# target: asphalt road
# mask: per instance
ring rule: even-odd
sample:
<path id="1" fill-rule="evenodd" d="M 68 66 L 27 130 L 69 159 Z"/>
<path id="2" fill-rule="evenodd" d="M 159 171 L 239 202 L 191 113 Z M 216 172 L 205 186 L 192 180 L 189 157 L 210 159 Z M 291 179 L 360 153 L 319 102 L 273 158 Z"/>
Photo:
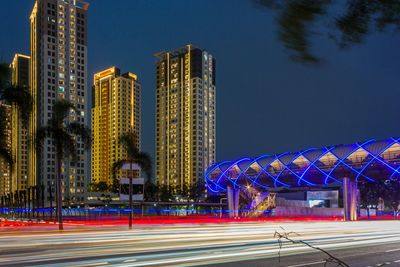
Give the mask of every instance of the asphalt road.
<path id="1" fill-rule="evenodd" d="M 278 266 L 285 267 L 324 266 L 324 261 L 327 257 L 323 252 L 319 252 L 302 244 L 293 244 L 285 240 L 280 248 L 275 232 L 288 233 L 290 238 L 305 241 L 314 246 L 324 249 L 350 266 L 400 266 L 400 221 L 365 221 L 361 222 L 307 222 L 285 223 L 255 223 L 158 226 L 140 226 L 130 231 L 121 229 L 77 229 L 60 233 L 54 230 L 4 231 L 0 231 L 0 266 L 55 266 L 59 267 L 68 266 L 80 267 L 87 266 L 212 266 L 216 267 L 223 266 Z M 338 266 L 332 263 L 326 266 Z"/>
<path id="2" fill-rule="evenodd" d="M 337 258 L 349 266 L 366 267 L 389 266 L 400 266 L 400 242 L 395 243 L 372 245 L 365 246 L 349 247 L 342 249 L 333 249 L 327 250 Z M 216 264 L 211 264 L 205 265 L 211 267 L 220 267 L 224 266 L 237 267 L 242 267 L 246 266 L 257 267 L 275 266 L 284 267 L 323 267 L 328 257 L 325 253 L 312 252 L 310 253 L 302 253 L 286 254 L 279 259 L 278 257 L 266 258 L 262 258 L 254 260 L 248 260 L 237 262 L 231 262 Z M 325 266 L 338 266 L 338 262 L 330 262 Z"/>

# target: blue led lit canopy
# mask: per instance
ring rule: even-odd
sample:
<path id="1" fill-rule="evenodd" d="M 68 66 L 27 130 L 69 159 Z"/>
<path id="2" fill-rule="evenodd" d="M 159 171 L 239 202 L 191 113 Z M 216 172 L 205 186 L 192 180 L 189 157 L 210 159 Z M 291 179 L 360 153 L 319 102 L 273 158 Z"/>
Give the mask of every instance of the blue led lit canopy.
<path id="1" fill-rule="evenodd" d="M 225 192 L 228 186 L 245 189 L 250 186 L 263 191 L 273 188 L 286 187 L 308 187 L 324 185 L 335 183 L 341 183 L 342 177 L 347 177 L 365 181 L 373 182 L 379 179 L 392 179 L 400 176 L 400 138 L 388 138 L 390 139 L 379 141 L 371 140 L 361 143 L 357 143 L 349 145 L 339 145 L 317 149 L 312 148 L 296 153 L 285 153 L 271 156 L 267 155 L 256 158 L 242 158 L 235 161 L 228 161 L 212 164 L 206 172 L 206 181 L 209 190 L 213 192 Z"/>

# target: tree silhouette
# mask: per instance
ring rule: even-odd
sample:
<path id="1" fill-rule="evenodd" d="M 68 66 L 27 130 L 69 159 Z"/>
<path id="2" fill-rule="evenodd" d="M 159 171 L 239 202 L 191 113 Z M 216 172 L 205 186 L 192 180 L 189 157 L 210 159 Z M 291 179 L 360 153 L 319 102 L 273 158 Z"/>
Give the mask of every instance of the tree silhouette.
<path id="1" fill-rule="evenodd" d="M 157 187 L 151 180 L 147 180 L 149 181 L 146 181 L 145 186 L 144 184 L 145 190 L 144 190 L 146 193 L 144 197 L 146 201 L 156 201 L 157 199 Z"/>
<path id="2" fill-rule="evenodd" d="M 312 52 L 313 37 L 326 37 L 334 42 L 340 48 L 346 48 L 354 45 L 363 43 L 368 35 L 378 32 L 394 32 L 400 30 L 400 1 L 396 0 L 349 0 L 345 1 L 323 0 L 252 0 L 259 6 L 273 12 L 276 17 L 278 28 L 278 38 L 285 48 L 291 52 L 291 58 L 295 61 L 306 64 L 317 64 L 321 62 L 321 58 Z"/>
<path id="3" fill-rule="evenodd" d="M 29 119 L 30 114 L 32 110 L 32 98 L 29 92 L 27 87 L 14 86 L 11 82 L 11 76 L 10 69 L 7 64 L 0 63 L 0 157 L 8 163 L 10 171 L 9 175 L 11 180 L 12 171 L 14 162 L 12 152 L 8 146 L 7 142 L 7 138 L 8 134 L 7 132 L 8 124 L 7 119 L 9 116 L 10 110 L 7 109 L 5 105 L 14 106 L 17 108 L 23 126 L 26 127 Z"/>
<path id="4" fill-rule="evenodd" d="M 399 206 L 400 202 L 400 179 L 396 178 L 397 179 L 390 179 L 385 181 L 384 183 L 385 187 L 385 191 L 383 195 L 383 198 L 385 201 L 391 208 L 394 212 L 396 212 Z"/>
<path id="5" fill-rule="evenodd" d="M 370 207 L 373 206 L 377 207 L 379 197 L 383 197 L 385 194 L 385 188 L 384 181 L 379 180 L 375 182 L 367 181 L 362 181 L 359 186 L 360 190 L 360 206 L 366 209 L 368 217 L 370 216 Z"/>
<path id="6" fill-rule="evenodd" d="M 118 183 L 118 180 L 116 176 L 118 170 L 122 168 L 124 164 L 137 164 L 144 173 L 146 174 L 147 180 L 151 179 L 152 166 L 152 162 L 151 158 L 147 153 L 139 151 L 139 149 L 137 146 L 137 139 L 135 133 L 127 133 L 119 136 L 119 144 L 123 146 L 127 153 L 127 158 L 123 159 L 120 159 L 113 164 L 112 169 L 114 178 L 113 181 L 114 189 Z M 129 205 L 130 209 L 129 218 L 129 228 L 132 228 L 132 216 L 133 218 L 132 209 L 132 177 L 129 177 Z"/>
<path id="7" fill-rule="evenodd" d="M 90 129 L 79 123 L 75 122 L 67 122 L 67 118 L 71 111 L 77 112 L 73 104 L 65 100 L 57 100 L 53 106 L 53 116 L 48 121 L 47 125 L 38 129 L 36 135 L 36 146 L 39 151 L 45 139 L 52 139 L 55 145 L 56 151 L 57 168 L 56 199 L 57 213 L 59 226 L 59 230 L 63 230 L 62 209 L 62 175 L 61 170 L 62 164 L 65 158 L 71 158 L 71 160 L 76 160 L 76 137 L 80 137 L 86 148 L 89 148 L 91 144 L 91 134 Z"/>

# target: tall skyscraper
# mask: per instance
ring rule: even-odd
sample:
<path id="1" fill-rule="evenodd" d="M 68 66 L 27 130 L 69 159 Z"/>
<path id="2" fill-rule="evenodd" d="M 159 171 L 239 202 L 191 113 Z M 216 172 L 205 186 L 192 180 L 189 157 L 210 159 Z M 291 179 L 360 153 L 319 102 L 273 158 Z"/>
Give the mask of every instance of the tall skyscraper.
<path id="1" fill-rule="evenodd" d="M 27 126 L 23 124 L 22 120 L 19 114 L 20 112 L 19 108 L 13 105 L 12 110 L 12 154 L 14 158 L 14 163 L 12 175 L 11 189 L 12 191 L 21 190 L 25 190 L 28 186 L 28 145 L 29 139 Z M 15 86 L 29 88 L 29 71 L 30 57 L 22 54 L 16 54 L 10 66 L 12 78 L 12 84 Z"/>
<path id="2" fill-rule="evenodd" d="M 111 186 L 113 180 L 112 166 L 116 161 L 127 158 L 126 151 L 119 144 L 119 137 L 123 134 L 128 133 L 132 133 L 136 135 L 137 146 L 140 150 L 141 117 L 140 113 L 141 107 L 141 87 L 136 75 L 130 72 L 120 75 L 120 69 L 113 67 L 95 74 L 93 91 L 92 126 L 93 143 L 92 144 L 92 179 L 93 183 L 104 182 Z M 120 170 L 120 175 L 127 177 L 126 173 Z"/>
<path id="3" fill-rule="evenodd" d="M 204 179 L 204 172 L 208 165 L 216 160 L 216 101 L 216 59 L 210 54 L 204 50 L 189 45 L 172 52 L 161 52 L 156 55 L 158 60 L 156 64 L 157 81 L 156 98 L 156 174 L 157 182 L 160 186 L 165 185 L 173 189 L 183 190 L 185 186 L 189 186 L 201 179 Z"/>
<path id="4" fill-rule="evenodd" d="M 30 87 L 34 100 L 34 109 L 30 125 L 30 133 L 33 137 L 38 127 L 45 125 L 52 116 L 52 107 L 57 99 L 66 99 L 75 105 L 77 112 L 71 111 L 67 120 L 87 124 L 85 114 L 87 110 L 86 100 L 88 91 L 87 84 L 87 16 L 88 4 L 80 0 L 36 0 L 30 17 L 31 29 L 31 82 Z M 89 178 L 86 172 L 88 163 L 86 159 L 83 143 L 78 139 L 77 161 L 73 162 L 65 157 L 62 171 L 64 199 L 68 199 L 75 204 L 84 201 L 86 186 Z M 50 186 L 54 187 L 56 176 L 56 153 L 55 146 L 52 140 L 45 140 L 40 154 L 36 155 L 32 142 L 30 149 L 30 172 L 28 176 L 28 184 L 42 184 L 48 188 Z"/>
<path id="5" fill-rule="evenodd" d="M 0 101 L 0 108 L 2 113 L 2 117 L 6 119 L 0 122 L 5 129 L 4 136 L 1 136 L 0 140 L 2 147 L 5 147 L 9 151 L 11 151 L 12 141 L 12 106 L 11 106 Z M 12 182 L 10 164 L 2 157 L 0 157 L 0 196 L 4 196 L 12 192 Z"/>

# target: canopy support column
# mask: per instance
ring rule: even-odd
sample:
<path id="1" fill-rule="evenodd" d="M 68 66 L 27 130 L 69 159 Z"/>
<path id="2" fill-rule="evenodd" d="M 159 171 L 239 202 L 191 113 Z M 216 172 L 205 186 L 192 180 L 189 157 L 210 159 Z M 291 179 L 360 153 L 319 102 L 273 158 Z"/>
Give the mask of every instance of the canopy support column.
<path id="1" fill-rule="evenodd" d="M 228 186 L 227 189 L 227 197 L 228 201 L 229 217 L 232 218 L 237 218 L 239 215 L 239 196 L 240 190 L 233 188 L 230 186 Z"/>
<path id="2" fill-rule="evenodd" d="M 344 216 L 344 220 L 347 221 L 356 221 L 357 219 L 357 182 L 355 179 L 351 179 L 347 177 L 346 177 L 344 178 L 343 179 L 343 186 L 342 184 L 343 192 L 343 196 Z"/>

